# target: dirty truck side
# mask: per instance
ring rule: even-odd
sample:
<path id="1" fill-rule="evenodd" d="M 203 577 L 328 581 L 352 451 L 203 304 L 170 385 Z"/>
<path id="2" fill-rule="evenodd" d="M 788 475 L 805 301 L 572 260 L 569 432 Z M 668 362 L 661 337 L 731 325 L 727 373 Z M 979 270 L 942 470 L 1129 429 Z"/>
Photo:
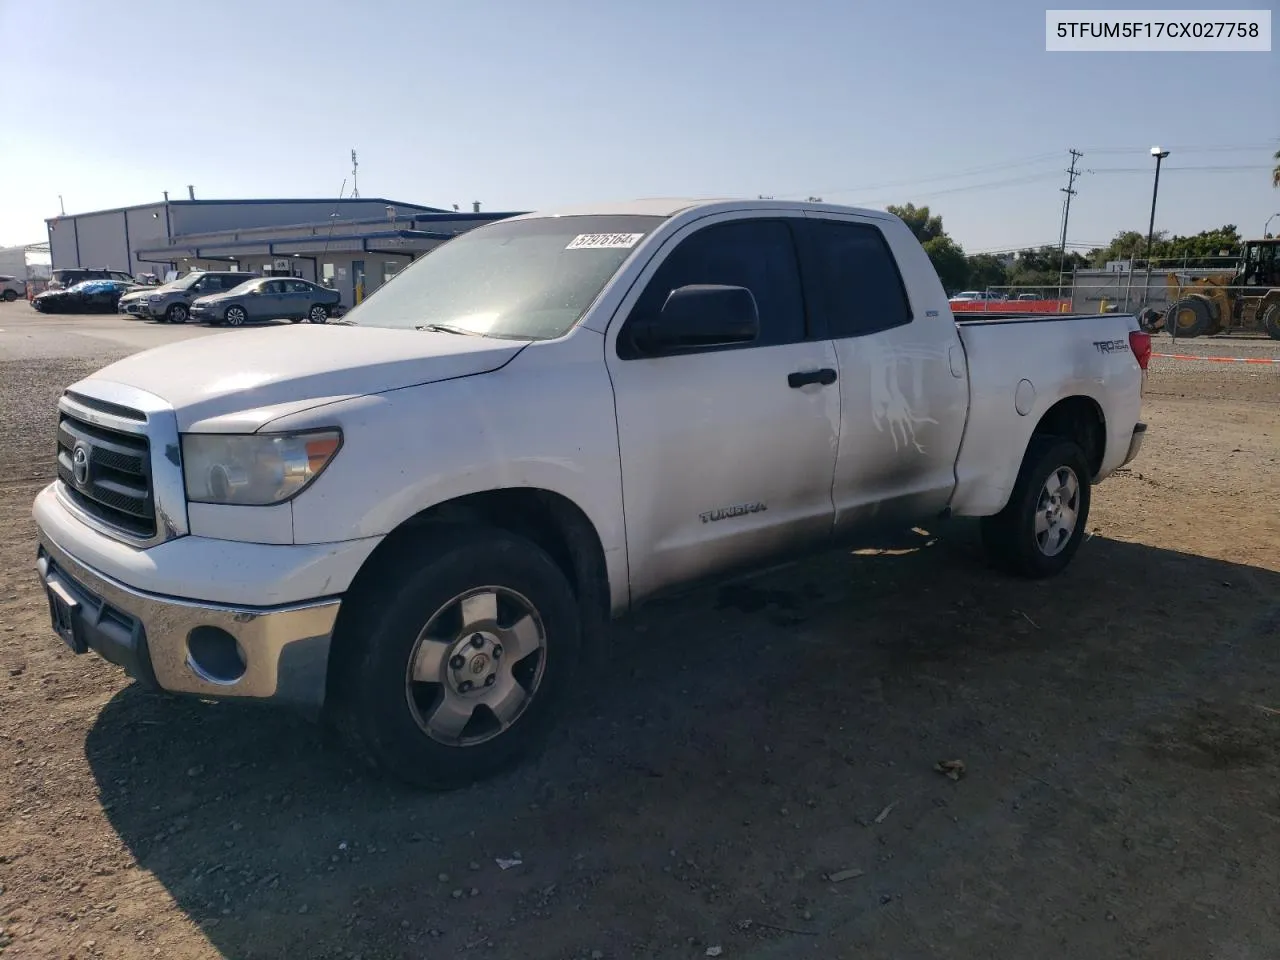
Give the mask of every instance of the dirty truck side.
<path id="1" fill-rule="evenodd" d="M 149 686 L 206 697 L 266 699 L 320 713 L 375 767 L 425 787 L 449 787 L 490 774 L 536 748 L 582 652 L 604 626 L 648 597 L 891 527 L 952 515 L 979 517 L 995 566 L 1030 578 L 1056 575 L 1073 559 L 1085 529 L 1092 487 L 1136 455 L 1146 432 L 1139 413 L 1150 340 L 1131 316 L 1020 318 L 957 325 L 924 251 L 899 219 L 881 212 L 814 204 L 648 201 L 504 219 L 441 245 L 336 323 L 183 342 L 125 359 L 68 388 L 58 405 L 57 478 L 35 500 L 40 568 L 55 632 L 76 652 L 95 651 Z"/>

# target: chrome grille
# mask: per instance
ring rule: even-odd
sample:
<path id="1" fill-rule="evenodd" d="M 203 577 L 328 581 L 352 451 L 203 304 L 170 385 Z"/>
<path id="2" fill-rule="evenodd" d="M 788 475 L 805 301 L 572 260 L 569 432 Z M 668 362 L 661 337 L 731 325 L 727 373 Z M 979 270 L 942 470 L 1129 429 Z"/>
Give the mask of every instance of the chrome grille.
<path id="1" fill-rule="evenodd" d="M 88 423 L 63 411 L 60 416 L 57 434 L 57 471 L 67 497 L 82 510 L 99 521 L 137 538 L 150 538 L 156 534 L 156 516 L 151 474 L 149 441 L 145 436 Z M 77 450 L 84 454 L 77 465 Z"/>

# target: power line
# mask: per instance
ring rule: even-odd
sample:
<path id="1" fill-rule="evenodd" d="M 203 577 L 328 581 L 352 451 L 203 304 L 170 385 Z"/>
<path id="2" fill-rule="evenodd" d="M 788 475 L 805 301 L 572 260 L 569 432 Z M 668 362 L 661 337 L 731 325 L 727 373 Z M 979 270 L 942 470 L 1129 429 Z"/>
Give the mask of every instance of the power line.
<path id="1" fill-rule="evenodd" d="M 1042 163 L 1055 157 L 1056 153 L 1046 153 L 1032 156 L 1017 160 L 985 165 L 947 174 L 852 187 L 844 187 L 819 190 L 803 190 L 769 193 L 770 196 L 786 198 L 815 194 L 821 196 L 864 192 L 895 187 L 959 179 L 970 176 Z"/>
<path id="2" fill-rule="evenodd" d="M 1252 165 L 1201 165 L 1166 167 L 1162 168 L 1162 173 L 1167 173 L 1183 171 L 1194 172 L 1215 172 L 1261 170 L 1273 169 L 1270 165 L 1262 164 L 1254 164 Z M 1151 167 L 1105 167 L 1091 169 L 1087 172 L 1094 173 L 1133 173 L 1138 172 L 1150 174 Z"/>
<path id="3" fill-rule="evenodd" d="M 1259 149 L 1274 149 L 1280 145 L 1280 140 L 1273 140 L 1264 142 L 1230 145 L 1175 145 L 1163 148 L 1181 153 L 1203 153 L 1236 152 Z M 1142 147 L 1092 147 L 1087 150 L 1092 154 L 1145 153 L 1149 147 Z"/>
<path id="4" fill-rule="evenodd" d="M 1058 172 L 1052 172 L 1039 173 L 1021 177 L 1006 179 L 918 193 L 912 192 L 916 199 L 923 199 L 943 195 L 979 190 L 996 189 L 1052 179 L 1058 177 Z M 883 201 L 862 201 L 861 205 L 869 205 Z"/>
<path id="5" fill-rule="evenodd" d="M 969 176 L 1029 166 L 1050 160 L 1059 155 L 1055 152 L 1028 156 L 1020 159 L 978 166 L 946 174 L 866 185 L 812 190 L 770 191 L 765 196 L 784 198 L 854 194 L 899 187 L 913 187 L 917 185 L 962 179 Z M 1234 145 L 1177 145 L 1167 148 L 1180 153 L 1209 153 L 1264 149 L 1272 150 L 1280 146 L 1280 140 Z M 1272 169 L 1268 166 L 1199 166 L 1165 167 L 1165 169 L 1197 171 Z M 1084 148 L 1091 154 L 1147 153 L 1148 147 L 1112 147 Z M 1104 168 L 1090 172 L 1150 172 L 1148 167 Z M 947 188 L 946 192 L 957 192 L 970 187 Z M 988 184 L 971 185 L 977 189 L 987 189 Z M 945 192 L 940 189 L 933 194 Z"/>

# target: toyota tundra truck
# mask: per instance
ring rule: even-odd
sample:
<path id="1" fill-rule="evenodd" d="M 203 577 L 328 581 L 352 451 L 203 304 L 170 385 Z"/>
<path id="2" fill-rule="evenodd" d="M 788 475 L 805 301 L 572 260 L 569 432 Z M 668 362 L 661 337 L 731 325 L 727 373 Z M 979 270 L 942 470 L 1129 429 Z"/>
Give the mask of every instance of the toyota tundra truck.
<path id="1" fill-rule="evenodd" d="M 426 788 L 450 788 L 491 774 L 536 749 L 584 654 L 599 655 L 606 624 L 653 596 L 944 516 L 977 517 L 995 568 L 1034 579 L 1060 574 L 1082 545 L 1093 487 L 1136 456 L 1146 433 L 1139 414 L 1151 341 L 1131 315 L 988 316 L 958 323 L 928 256 L 902 221 L 884 212 L 813 203 L 651 200 L 518 216 L 469 231 L 429 252 L 336 323 L 179 342 L 118 361 L 68 388 L 58 402 L 57 477 L 34 501 L 39 571 L 55 632 L 78 654 L 93 650 L 151 688 L 203 697 L 267 701 L 299 707 L 332 724 L 372 767 Z"/>

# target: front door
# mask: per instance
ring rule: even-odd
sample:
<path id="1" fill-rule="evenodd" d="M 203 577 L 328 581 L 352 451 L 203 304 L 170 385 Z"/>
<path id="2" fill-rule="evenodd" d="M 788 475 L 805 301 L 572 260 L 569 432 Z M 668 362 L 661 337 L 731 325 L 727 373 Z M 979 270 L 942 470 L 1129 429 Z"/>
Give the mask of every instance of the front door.
<path id="1" fill-rule="evenodd" d="M 940 512 L 948 503 L 955 485 L 954 467 L 967 416 L 968 400 L 963 354 L 955 324 L 942 311 L 945 303 L 911 303 L 898 264 L 913 251 L 893 248 L 889 240 L 915 243 L 909 236 L 886 235 L 875 219 L 823 214 L 811 215 L 806 252 L 816 309 L 822 312 L 838 358 L 842 424 L 833 487 L 837 534 L 844 535 L 864 527 L 913 523 Z"/>
<path id="2" fill-rule="evenodd" d="M 251 319 L 261 321 L 276 319 L 284 316 L 287 310 L 286 303 L 287 298 L 286 281 L 281 279 L 271 279 L 263 282 L 260 296 L 246 298 L 246 305 L 249 310 Z"/>
<path id="3" fill-rule="evenodd" d="M 839 388 L 824 376 L 788 377 L 836 368 L 834 348 L 828 340 L 815 337 L 808 325 L 793 235 L 794 221 L 784 218 L 744 218 L 732 215 L 689 227 L 666 242 L 623 303 L 606 346 L 607 363 L 613 383 L 620 448 L 625 521 L 633 602 L 667 586 L 749 565 L 830 536 L 833 514 L 831 491 L 839 421 Z M 761 333 L 755 343 L 654 357 L 634 356 L 625 348 L 627 324 L 660 311 L 671 290 L 690 284 L 721 284 L 747 287 L 756 296 Z"/>
<path id="4" fill-rule="evenodd" d="M 353 260 L 352 265 L 353 304 L 357 305 L 361 303 L 365 297 L 366 289 L 365 261 L 361 260 Z"/>

